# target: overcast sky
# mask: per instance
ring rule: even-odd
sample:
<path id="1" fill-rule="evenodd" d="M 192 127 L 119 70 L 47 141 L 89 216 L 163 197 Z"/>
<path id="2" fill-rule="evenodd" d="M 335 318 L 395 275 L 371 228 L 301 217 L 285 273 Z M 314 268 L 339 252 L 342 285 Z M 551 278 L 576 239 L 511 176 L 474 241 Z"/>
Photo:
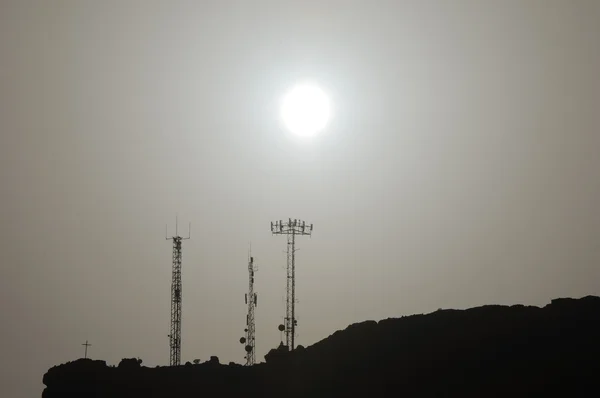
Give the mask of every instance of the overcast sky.
<path id="1" fill-rule="evenodd" d="M 270 235 L 270 221 L 292 217 L 314 224 L 314 236 L 297 239 L 297 344 L 310 345 L 353 322 L 489 304 L 546 305 L 552 298 L 600 295 L 600 2 L 594 0 L 412 1 L 48 1 L 0 0 L 0 384 L 3 396 L 14 398 L 41 396 L 43 375 L 49 367 L 84 356 L 82 342 L 91 341 L 89 356 L 115 364 L 123 357 L 140 357 L 148 367 L 169 363 L 171 244 L 163 236 L 167 222 L 172 235 L 176 213 L 182 225 L 192 222 L 192 238 L 183 244 L 183 362 L 217 355 L 222 362 L 243 362 L 243 346 L 238 342 L 245 326 L 248 242 L 258 266 L 257 360 L 281 341 L 277 327 L 284 315 L 285 237 Z M 282 127 L 278 108 L 281 97 L 295 83 L 309 77 L 330 94 L 335 113 L 326 131 L 310 140 L 298 140 Z"/>

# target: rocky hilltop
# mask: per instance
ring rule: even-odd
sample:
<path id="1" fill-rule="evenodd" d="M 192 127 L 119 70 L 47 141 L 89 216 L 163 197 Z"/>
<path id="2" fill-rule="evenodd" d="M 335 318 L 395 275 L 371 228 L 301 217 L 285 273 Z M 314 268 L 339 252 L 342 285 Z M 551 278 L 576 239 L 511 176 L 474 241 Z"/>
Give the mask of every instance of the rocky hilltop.
<path id="1" fill-rule="evenodd" d="M 79 360 L 51 368 L 44 376 L 43 398 L 74 397 L 195 397 L 205 395 L 235 397 L 252 396 L 320 397 L 377 396 L 407 396 L 508 397 L 540 396 L 555 393 L 571 396 L 600 396 L 600 297 L 589 296 L 581 299 L 555 299 L 543 308 L 519 305 L 509 306 L 490 305 L 464 310 L 441 310 L 428 314 L 354 324 L 313 345 L 290 353 L 275 349 L 265 356 L 267 362 L 250 368 L 234 364 L 221 365 L 216 358 L 204 364 L 148 368 L 135 359 L 124 360 L 116 367 L 107 366 L 105 361 Z"/>

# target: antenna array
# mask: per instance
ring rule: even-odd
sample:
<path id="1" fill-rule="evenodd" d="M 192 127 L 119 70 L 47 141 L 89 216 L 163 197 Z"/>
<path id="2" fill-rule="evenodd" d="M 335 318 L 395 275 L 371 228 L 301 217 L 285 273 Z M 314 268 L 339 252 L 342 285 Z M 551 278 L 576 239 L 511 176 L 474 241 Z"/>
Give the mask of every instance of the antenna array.
<path id="1" fill-rule="evenodd" d="M 295 317 L 295 235 L 306 235 L 311 236 L 313 228 L 313 224 L 307 225 L 304 221 L 290 218 L 287 222 L 279 221 L 271 222 L 271 231 L 273 235 L 287 235 L 287 267 L 286 300 L 286 317 L 283 319 L 285 324 L 279 325 L 279 330 L 285 332 L 286 340 L 286 345 L 291 352 L 295 347 L 295 330 L 297 326 L 297 321 Z"/>

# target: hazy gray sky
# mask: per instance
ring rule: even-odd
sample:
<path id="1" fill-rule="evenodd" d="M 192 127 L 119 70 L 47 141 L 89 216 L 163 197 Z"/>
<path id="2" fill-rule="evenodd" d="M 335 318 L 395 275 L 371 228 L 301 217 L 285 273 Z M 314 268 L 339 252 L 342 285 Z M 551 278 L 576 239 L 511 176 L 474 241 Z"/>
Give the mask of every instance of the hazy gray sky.
<path id="1" fill-rule="evenodd" d="M 270 235 L 270 221 L 292 217 L 315 223 L 313 238 L 298 239 L 298 344 L 310 345 L 353 322 L 493 303 L 545 305 L 552 297 L 600 295 L 600 21 L 600 2 L 594 0 L 436 1 L 50 1 L 0 0 L 0 384 L 3 396 L 15 398 L 41 395 L 43 374 L 49 367 L 82 357 L 84 340 L 91 341 L 90 356 L 115 365 L 123 357 L 140 356 L 148 366 L 169 364 L 171 244 L 164 239 L 164 223 L 192 221 L 192 239 L 183 244 L 183 361 L 218 355 L 222 362 L 243 362 L 244 294 L 247 288 L 247 249 L 250 241 L 257 266 L 257 359 L 280 342 L 277 327 L 284 314 L 285 238 Z M 298 141 L 281 127 L 277 103 L 288 88 L 305 77 L 318 81 L 330 94 L 336 111 L 327 131 L 311 140 Z"/>

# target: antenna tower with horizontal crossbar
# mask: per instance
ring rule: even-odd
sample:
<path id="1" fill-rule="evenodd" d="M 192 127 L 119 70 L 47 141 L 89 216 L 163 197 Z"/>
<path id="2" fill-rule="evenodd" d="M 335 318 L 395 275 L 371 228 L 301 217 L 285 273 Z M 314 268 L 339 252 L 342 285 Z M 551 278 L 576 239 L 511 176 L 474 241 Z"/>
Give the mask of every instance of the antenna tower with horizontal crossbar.
<path id="1" fill-rule="evenodd" d="M 286 341 L 286 345 L 289 351 L 293 351 L 295 347 L 295 331 L 297 326 L 297 322 L 295 314 L 295 250 L 295 237 L 298 235 L 306 235 L 311 236 L 313 228 L 313 224 L 307 225 L 304 221 L 295 219 L 290 219 L 286 222 L 281 221 L 271 222 L 271 231 L 273 235 L 287 235 L 287 267 L 286 290 L 286 315 L 284 319 L 284 325 L 279 325 L 279 330 L 285 332 Z"/>

